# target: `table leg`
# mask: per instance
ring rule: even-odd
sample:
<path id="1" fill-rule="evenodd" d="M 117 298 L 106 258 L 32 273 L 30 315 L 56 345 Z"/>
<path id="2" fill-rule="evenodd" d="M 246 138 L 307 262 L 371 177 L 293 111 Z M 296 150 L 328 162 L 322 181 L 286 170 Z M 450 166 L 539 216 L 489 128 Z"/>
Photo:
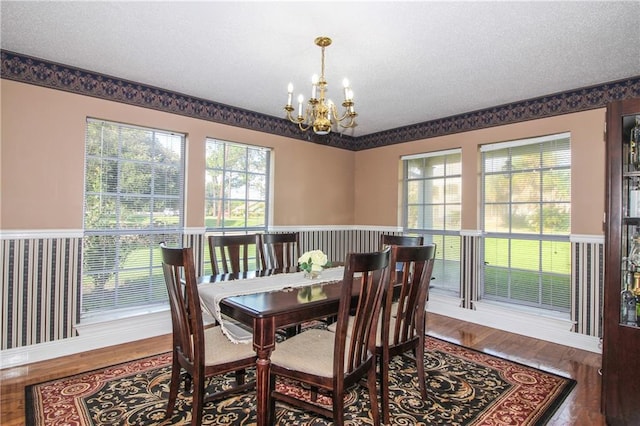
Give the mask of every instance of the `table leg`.
<path id="1" fill-rule="evenodd" d="M 271 405 L 270 384 L 270 357 L 271 353 L 275 347 L 275 329 L 273 319 L 264 318 L 254 319 L 254 348 L 257 354 L 256 369 L 256 384 L 257 426 L 268 426 L 271 421 L 271 416 L 275 414 L 270 412 Z"/>
<path id="2" fill-rule="evenodd" d="M 270 350 L 261 350 L 257 352 L 258 356 L 256 364 L 256 388 L 257 410 L 257 426 L 267 426 L 270 424 L 273 413 L 270 413 L 271 404 L 270 393 Z"/>

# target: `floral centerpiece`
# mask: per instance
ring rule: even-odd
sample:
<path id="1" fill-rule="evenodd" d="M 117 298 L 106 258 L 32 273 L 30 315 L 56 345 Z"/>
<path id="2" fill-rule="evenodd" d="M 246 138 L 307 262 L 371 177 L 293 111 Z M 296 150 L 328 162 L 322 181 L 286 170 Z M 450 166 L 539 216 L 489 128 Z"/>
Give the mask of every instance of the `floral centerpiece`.
<path id="1" fill-rule="evenodd" d="M 327 256 L 320 250 L 313 250 L 304 253 L 299 257 L 298 261 L 300 269 L 305 272 L 305 276 L 311 278 L 315 278 L 319 277 L 323 269 L 330 266 Z"/>

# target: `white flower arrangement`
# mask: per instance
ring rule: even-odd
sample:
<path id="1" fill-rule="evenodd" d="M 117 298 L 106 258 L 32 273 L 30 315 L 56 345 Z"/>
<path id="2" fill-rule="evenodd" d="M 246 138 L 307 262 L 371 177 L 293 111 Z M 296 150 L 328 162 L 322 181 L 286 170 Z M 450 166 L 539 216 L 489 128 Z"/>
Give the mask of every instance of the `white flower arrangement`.
<path id="1" fill-rule="evenodd" d="M 327 256 L 320 250 L 313 250 L 304 253 L 299 257 L 298 261 L 300 269 L 308 273 L 315 272 L 320 272 L 325 268 L 330 266 Z"/>

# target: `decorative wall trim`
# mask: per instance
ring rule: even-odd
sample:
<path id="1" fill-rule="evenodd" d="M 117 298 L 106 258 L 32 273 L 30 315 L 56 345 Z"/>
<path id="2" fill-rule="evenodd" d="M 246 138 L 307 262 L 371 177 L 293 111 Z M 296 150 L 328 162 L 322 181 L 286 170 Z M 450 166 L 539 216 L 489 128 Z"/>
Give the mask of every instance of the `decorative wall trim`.
<path id="1" fill-rule="evenodd" d="M 0 329 L 1 347 L 0 358 L 3 368 L 6 363 L 25 363 L 65 355 L 72 348 L 82 351 L 167 332 L 166 316 L 159 312 L 135 321 L 119 319 L 79 323 L 82 237 L 62 238 L 57 230 L 27 230 L 5 235 L 35 237 L 10 239 L 5 236 L 0 243 L 0 261 L 3 269 L 0 275 Z M 601 336 L 602 291 L 604 283 L 604 246 L 600 236 L 572 236 L 572 308 L 569 319 L 549 319 L 553 324 L 537 328 L 531 319 L 514 319 L 518 315 L 528 318 L 533 314 L 511 310 L 508 322 L 493 304 L 477 301 L 477 287 L 481 236 L 474 230 L 462 232 L 461 261 L 461 280 L 464 284 L 464 297 L 448 299 L 434 292 L 430 297 L 429 308 L 433 312 L 567 345 L 594 351 L 593 343 Z M 349 251 L 373 251 L 379 248 L 380 235 L 384 233 L 402 234 L 401 227 L 350 226 L 286 226 L 269 228 L 275 232 L 300 231 L 301 250 L 320 249 L 325 251 L 331 260 L 342 261 Z M 206 236 L 201 228 L 184 229 L 182 244 L 193 248 L 201 272 L 204 263 L 209 261 L 205 256 Z M 132 330 L 118 329 L 123 322 L 137 325 Z M 483 306 L 481 313 L 477 313 L 479 304 Z M 76 330 L 83 332 L 79 340 Z M 568 332 L 576 337 L 567 339 Z"/>
<path id="2" fill-rule="evenodd" d="M 191 247 L 193 248 L 192 252 L 194 257 L 195 271 L 197 276 L 200 276 L 204 275 L 204 262 L 209 262 L 209 258 L 205 258 L 205 250 L 206 240 L 203 232 L 199 234 L 187 234 L 183 235 L 182 241 L 183 247 Z"/>
<path id="3" fill-rule="evenodd" d="M 77 68 L 1 49 L 1 78 L 132 105 L 292 138 L 354 151 L 369 149 L 406 142 L 554 116 L 605 107 L 611 101 L 640 97 L 640 76 L 567 91 L 424 122 L 359 137 L 353 137 L 333 132 L 326 136 L 300 132 L 296 125 L 283 118 L 266 115 L 199 98 Z"/>
<path id="4" fill-rule="evenodd" d="M 572 271 L 571 276 L 572 290 L 571 317 L 575 324 L 575 332 L 591 336 L 602 337 L 603 292 L 604 288 L 604 242 L 575 242 L 571 244 L 572 250 Z"/>
<path id="5" fill-rule="evenodd" d="M 82 238 L 49 237 L 38 238 L 3 239 L 0 244 L 0 261 L 2 272 L 0 283 L 0 313 L 0 348 L 4 350 L 20 346 L 27 346 L 48 341 L 68 338 L 74 335 L 74 326 L 79 318 L 80 308 L 81 256 Z"/>
<path id="6" fill-rule="evenodd" d="M 480 248 L 481 238 L 476 235 L 468 235 L 461 235 L 461 269 L 460 273 L 461 281 L 461 292 L 460 296 L 462 301 L 461 307 L 468 309 L 475 309 L 474 303 L 478 300 L 479 275 L 481 271 L 479 265 L 481 252 Z"/>

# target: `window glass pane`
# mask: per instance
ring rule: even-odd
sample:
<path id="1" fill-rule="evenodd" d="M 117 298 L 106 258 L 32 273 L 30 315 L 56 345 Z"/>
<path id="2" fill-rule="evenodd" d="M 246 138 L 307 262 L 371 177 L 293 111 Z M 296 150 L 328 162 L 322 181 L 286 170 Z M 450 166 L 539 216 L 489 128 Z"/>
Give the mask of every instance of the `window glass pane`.
<path id="1" fill-rule="evenodd" d="M 563 201 L 569 203 L 571 195 L 570 192 L 570 169 L 553 169 L 551 170 L 546 170 L 542 172 L 542 201 Z"/>
<path id="2" fill-rule="evenodd" d="M 450 154 L 446 156 L 446 175 L 451 176 L 462 175 L 461 158 L 461 153 L 456 153 L 454 154 Z"/>
<path id="3" fill-rule="evenodd" d="M 454 177 L 452 178 L 447 178 L 445 181 L 445 198 L 443 201 L 449 204 L 461 204 L 461 177 Z"/>
<path id="4" fill-rule="evenodd" d="M 448 236 L 433 234 L 423 234 L 425 244 L 436 243 L 436 255 L 432 274 L 431 291 L 458 296 L 460 288 L 460 236 Z"/>
<path id="5" fill-rule="evenodd" d="M 421 159 L 416 159 L 406 160 L 407 166 L 406 165 L 408 174 L 407 175 L 408 179 L 421 178 L 425 176 L 423 176 L 424 170 L 424 159 L 420 158 Z"/>
<path id="6" fill-rule="evenodd" d="M 432 205 L 429 207 L 424 209 L 424 216 L 423 227 L 429 229 L 444 229 L 444 219 L 445 221 L 444 212 L 444 205 Z"/>
<path id="7" fill-rule="evenodd" d="M 425 157 L 424 174 L 429 177 L 441 177 L 445 176 L 445 157 L 435 156 L 426 158 Z"/>
<path id="8" fill-rule="evenodd" d="M 415 204 L 421 202 L 423 199 L 424 189 L 423 191 L 424 181 L 420 180 L 416 181 L 409 181 L 406 183 L 407 187 L 407 199 L 409 204 Z"/>
<path id="9" fill-rule="evenodd" d="M 484 183 L 485 189 L 485 203 L 502 203 L 509 202 L 511 198 L 510 189 L 510 175 L 506 174 L 495 174 L 491 175 L 485 175 L 485 179 Z"/>
<path id="10" fill-rule="evenodd" d="M 510 205 L 506 204 L 486 204 L 484 207 L 484 230 L 488 232 L 509 232 L 510 228 Z"/>
<path id="11" fill-rule="evenodd" d="M 540 144 L 533 144 L 529 145 L 523 145 L 511 148 L 511 158 L 510 163 L 512 171 L 539 169 L 541 165 L 541 155 Z"/>
<path id="12" fill-rule="evenodd" d="M 248 176 L 248 198 L 255 200 L 266 200 L 266 175 L 261 175 L 252 174 Z"/>
<path id="13" fill-rule="evenodd" d="M 518 203 L 520 204 L 512 204 L 511 207 L 510 219 L 511 225 L 511 232 L 518 233 L 540 233 L 540 204 Z"/>
<path id="14" fill-rule="evenodd" d="M 248 148 L 248 171 L 256 173 L 264 174 L 266 169 L 267 159 L 267 151 L 262 149 L 254 149 Z"/>
<path id="15" fill-rule="evenodd" d="M 548 203 L 543 205 L 542 218 L 543 233 L 547 234 L 566 235 L 570 233 L 570 204 L 566 203 Z"/>
<path id="16" fill-rule="evenodd" d="M 227 144 L 226 147 L 225 168 L 228 170 L 246 171 L 247 167 L 246 168 L 247 148 L 243 147 L 233 144 Z"/>
<path id="17" fill-rule="evenodd" d="M 412 229 L 420 229 L 424 228 L 421 220 L 422 216 L 419 213 L 423 211 L 422 207 L 415 205 L 407 205 L 406 224 L 407 228 Z"/>
<path id="18" fill-rule="evenodd" d="M 541 189 L 540 178 L 540 173 L 537 171 L 528 171 L 524 172 L 519 172 L 511 174 L 512 202 L 528 202 L 540 200 Z"/>
<path id="19" fill-rule="evenodd" d="M 444 224 L 445 229 L 461 229 L 461 205 L 447 205 L 443 217 L 445 221 L 445 226 Z"/>
<path id="20" fill-rule="evenodd" d="M 222 169 L 224 166 L 224 150 L 225 146 L 224 143 L 218 143 L 217 141 L 207 140 L 206 149 L 206 165 L 207 169 Z"/>

